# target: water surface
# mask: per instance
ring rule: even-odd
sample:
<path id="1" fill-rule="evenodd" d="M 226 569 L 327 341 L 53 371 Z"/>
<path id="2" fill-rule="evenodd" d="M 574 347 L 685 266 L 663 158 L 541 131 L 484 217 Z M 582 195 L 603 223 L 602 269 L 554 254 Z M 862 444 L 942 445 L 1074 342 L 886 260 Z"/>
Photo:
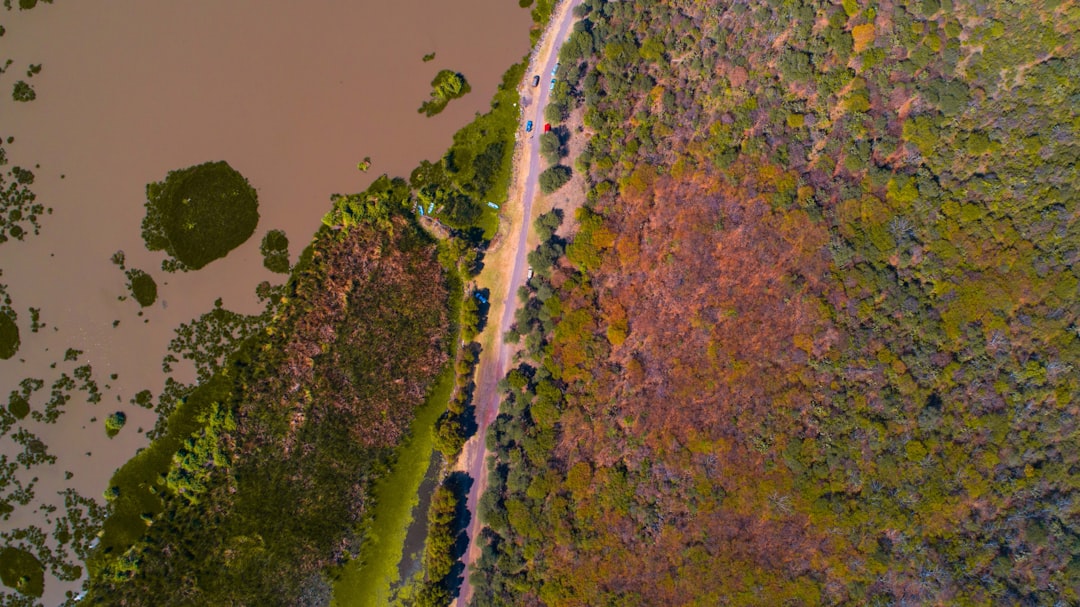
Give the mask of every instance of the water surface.
<path id="1" fill-rule="evenodd" d="M 231 310 L 254 313 L 258 308 L 253 292 L 259 281 L 281 279 L 263 269 L 257 243 L 268 229 L 281 228 L 289 235 L 294 260 L 329 207 L 328 194 L 362 190 L 377 174 L 407 175 L 420 159 L 437 157 L 449 146 L 451 134 L 487 105 L 505 68 L 528 51 L 529 13 L 512 0 L 399 1 L 175 0 L 83 0 L 0 14 L 7 33 L 0 41 L 0 55 L 16 61 L 0 82 L 0 135 L 16 137 L 7 150 L 13 165 L 41 165 L 33 189 L 54 214 L 43 219 L 42 235 L 0 245 L 0 283 L 6 284 L 18 316 L 23 345 L 14 359 L 0 362 L 0 403 L 23 377 L 39 377 L 48 384 L 31 402 L 38 407 L 48 398 L 48 385 L 62 372 L 89 361 L 105 399 L 92 406 L 77 391 L 56 425 L 23 421 L 58 457 L 57 464 L 19 471 L 19 478 L 39 477 L 34 501 L 0 524 L 6 531 L 34 524 L 49 532 L 64 506 L 55 493 L 67 486 L 99 499 L 111 473 L 147 441 L 136 429 L 153 427 L 154 413 L 126 404 L 136 391 L 147 388 L 158 394 L 164 382 L 160 364 L 174 327 L 206 311 L 219 296 Z M 140 237 L 145 183 L 162 179 L 169 170 L 223 158 L 249 179 L 259 193 L 261 218 L 255 235 L 244 245 L 198 272 L 168 275 L 159 270 L 163 254 L 146 252 Z M 432 119 L 415 112 L 429 92 L 431 78 L 442 67 L 464 72 L 474 91 Z M 126 252 L 127 265 L 149 271 L 159 283 L 159 300 L 140 317 L 134 300 L 123 301 L 125 277 L 108 259 L 117 249 Z M 38 99 L 25 105 L 12 102 L 8 90 L 31 62 L 45 65 L 32 80 Z M 105 438 L 104 418 L 114 410 L 126 411 L 129 423 L 115 439 Z M 56 604 L 73 585 L 46 578 L 45 604 Z M 29 307 L 41 308 L 45 329 L 31 334 Z M 85 351 L 79 363 L 61 362 L 68 346 Z M 371 173 L 358 173 L 355 163 L 371 155 Z M 61 509 L 50 518 L 35 509 L 50 502 Z M 20 449 L 5 436 L 0 448 L 10 456 Z M 177 379 L 191 379 L 190 369 L 178 364 Z M 434 62 L 420 61 L 429 52 L 437 53 Z"/>

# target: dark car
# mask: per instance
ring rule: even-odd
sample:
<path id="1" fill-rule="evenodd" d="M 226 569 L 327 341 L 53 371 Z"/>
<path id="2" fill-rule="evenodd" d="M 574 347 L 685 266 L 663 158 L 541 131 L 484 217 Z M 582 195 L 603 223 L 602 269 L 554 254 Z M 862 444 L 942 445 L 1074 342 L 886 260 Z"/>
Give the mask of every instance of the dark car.
<path id="1" fill-rule="evenodd" d="M 534 83 L 532 83 L 534 87 L 539 85 L 540 80 L 540 76 L 538 75 L 534 75 L 533 82 Z"/>

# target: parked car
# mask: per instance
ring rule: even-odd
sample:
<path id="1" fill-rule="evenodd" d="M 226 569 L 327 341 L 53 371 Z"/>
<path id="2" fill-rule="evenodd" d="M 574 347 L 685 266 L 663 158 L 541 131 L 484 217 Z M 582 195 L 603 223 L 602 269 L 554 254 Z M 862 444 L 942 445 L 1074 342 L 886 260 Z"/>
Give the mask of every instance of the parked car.
<path id="1" fill-rule="evenodd" d="M 532 83 L 534 87 L 539 85 L 540 80 L 540 76 L 538 75 L 534 75 L 533 82 L 534 83 Z"/>
<path id="2" fill-rule="evenodd" d="M 549 90 L 553 90 L 556 83 L 556 79 L 554 78 L 552 78 L 550 82 Z"/>
<path id="3" fill-rule="evenodd" d="M 546 132 L 551 132 L 551 127 L 550 123 L 545 123 L 543 128 L 543 132 L 548 133 Z"/>
<path id="4" fill-rule="evenodd" d="M 531 132 L 533 129 L 533 120 L 528 120 L 526 126 L 526 132 Z"/>
<path id="5" fill-rule="evenodd" d="M 560 66 L 560 62 L 557 62 L 553 68 L 551 74 L 553 76 L 555 76 Z"/>

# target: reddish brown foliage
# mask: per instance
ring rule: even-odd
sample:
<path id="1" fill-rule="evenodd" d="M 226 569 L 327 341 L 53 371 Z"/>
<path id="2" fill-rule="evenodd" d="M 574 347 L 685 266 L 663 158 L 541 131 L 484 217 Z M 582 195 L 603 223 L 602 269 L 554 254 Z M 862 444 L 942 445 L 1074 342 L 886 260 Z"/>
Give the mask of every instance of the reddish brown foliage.
<path id="1" fill-rule="evenodd" d="M 735 184 L 709 174 L 684 175 L 678 181 L 641 174 L 618 200 L 608 203 L 604 226 L 614 234 L 614 243 L 592 282 L 599 318 L 609 324 L 628 323 L 624 343 L 612 347 L 608 360 L 585 365 L 593 374 L 562 419 L 563 453 L 567 466 L 583 460 L 597 469 L 593 490 L 575 501 L 576 527 L 587 538 L 575 551 L 556 551 L 551 570 L 573 572 L 550 583 L 547 604 L 561 604 L 555 597 L 574 597 L 570 605 L 612 594 L 639 596 L 644 604 L 679 604 L 716 593 L 757 587 L 761 598 L 813 600 L 816 589 L 799 581 L 842 549 L 810 528 L 809 507 L 793 492 L 790 472 L 775 458 L 780 446 L 763 442 L 798 427 L 814 393 L 803 384 L 815 382 L 805 364 L 809 352 L 819 355 L 831 346 L 836 334 L 816 310 L 827 265 L 824 247 L 828 234 L 800 211 L 775 212 L 766 199 L 779 172 L 766 168 Z M 556 341 L 556 359 L 564 365 L 577 362 L 575 344 Z M 633 486 L 632 506 L 603 498 L 619 494 L 623 481 Z M 585 304 L 589 291 L 581 287 L 568 307 Z"/>

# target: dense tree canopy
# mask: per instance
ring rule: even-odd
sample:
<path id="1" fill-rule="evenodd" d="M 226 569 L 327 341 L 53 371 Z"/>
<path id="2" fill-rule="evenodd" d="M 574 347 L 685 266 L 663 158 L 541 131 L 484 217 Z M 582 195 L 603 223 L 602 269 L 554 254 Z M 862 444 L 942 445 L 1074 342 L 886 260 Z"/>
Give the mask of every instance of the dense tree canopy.
<path id="1" fill-rule="evenodd" d="M 475 605 L 722 604 L 734 605 L 1063 604 L 1080 600 L 1080 522 L 1072 505 L 1079 496 L 1076 366 L 1080 365 L 1080 247 L 1075 164 L 1080 145 L 1073 109 L 1080 85 L 1076 40 L 1080 11 L 1068 3 L 756 1 L 705 3 L 676 0 L 588 1 L 563 56 L 568 103 L 582 112 L 588 144 L 577 164 L 586 170 L 588 202 L 564 257 L 548 242 L 535 255 L 551 272 L 534 278 L 515 329 L 532 361 L 508 375 L 503 413 L 488 439 L 497 456 L 480 514 L 487 523 L 476 581 Z"/>

